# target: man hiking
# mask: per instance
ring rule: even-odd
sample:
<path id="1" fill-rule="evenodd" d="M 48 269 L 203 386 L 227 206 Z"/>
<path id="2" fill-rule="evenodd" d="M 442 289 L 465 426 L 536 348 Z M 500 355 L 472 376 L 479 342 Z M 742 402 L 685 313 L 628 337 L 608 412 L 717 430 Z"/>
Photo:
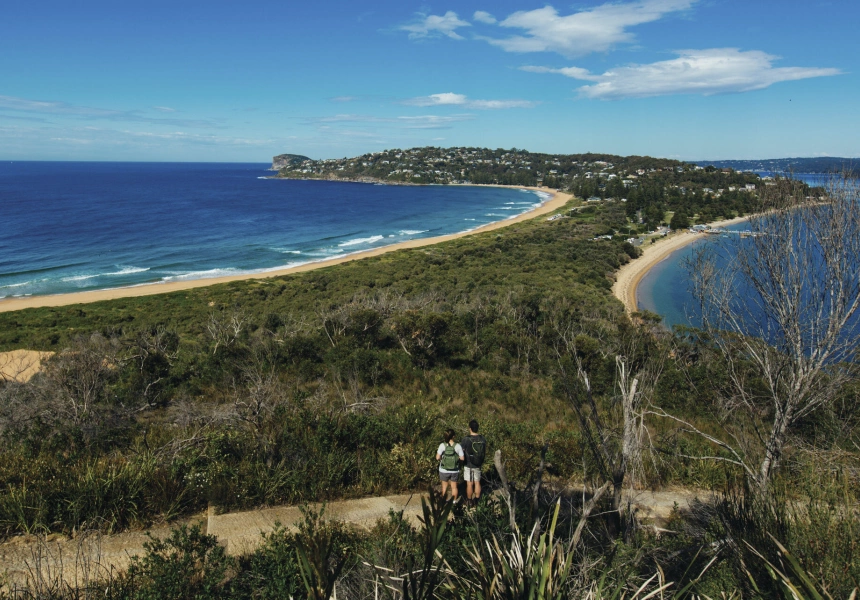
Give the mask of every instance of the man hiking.
<path id="1" fill-rule="evenodd" d="M 475 507 L 481 495 L 481 470 L 486 454 L 486 441 L 484 437 L 478 434 L 480 424 L 473 418 L 469 423 L 469 435 L 462 439 L 460 445 L 465 456 L 464 479 L 466 483 L 466 493 L 469 504 Z"/>

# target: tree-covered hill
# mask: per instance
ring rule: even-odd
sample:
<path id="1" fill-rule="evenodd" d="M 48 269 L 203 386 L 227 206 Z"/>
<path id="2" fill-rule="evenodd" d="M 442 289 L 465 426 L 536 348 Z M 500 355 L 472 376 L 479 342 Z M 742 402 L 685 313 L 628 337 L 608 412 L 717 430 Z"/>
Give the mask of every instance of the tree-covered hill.
<path id="1" fill-rule="evenodd" d="M 608 171 L 620 176 L 641 169 L 685 167 L 683 163 L 674 160 L 635 156 L 624 157 L 606 154 L 588 153 L 567 155 L 535 153 L 515 148 L 509 150 L 465 147 L 446 148 L 424 147 L 420 148 L 387 150 L 349 158 L 313 160 L 309 159 L 285 165 L 275 157 L 273 169 L 278 170 L 281 177 L 357 180 L 369 180 L 395 183 L 434 184 L 471 183 L 475 184 L 544 185 L 557 188 L 568 187 L 572 180 L 589 172 Z M 686 165 L 692 169 L 696 166 Z"/>
<path id="2" fill-rule="evenodd" d="M 697 161 L 694 163 L 701 166 L 713 166 L 719 168 L 729 168 L 741 171 L 752 171 L 778 173 L 840 173 L 847 170 L 855 170 L 860 163 L 860 159 L 855 158 L 835 157 L 797 157 L 791 158 L 739 160 Z"/>
<path id="3" fill-rule="evenodd" d="M 273 157 L 273 169 L 289 168 L 311 159 L 305 156 L 293 154 L 281 154 Z"/>
<path id="4" fill-rule="evenodd" d="M 767 184 L 758 175 L 647 156 L 621 156 L 592 153 L 562 155 L 539 153 L 513 148 L 509 150 L 463 147 L 449 148 L 425 147 L 405 150 L 397 149 L 371 153 L 352 158 L 293 161 L 285 165 L 279 156 L 274 159 L 273 166 L 282 178 L 320 179 L 409 184 L 488 184 L 533 186 L 538 185 L 571 191 L 580 198 L 593 201 L 614 201 L 624 203 L 624 214 L 633 222 L 654 230 L 661 224 L 668 224 L 667 213 L 680 212 L 681 222 L 692 221 L 707 222 L 719 217 L 747 214 L 755 204 L 756 190 Z"/>

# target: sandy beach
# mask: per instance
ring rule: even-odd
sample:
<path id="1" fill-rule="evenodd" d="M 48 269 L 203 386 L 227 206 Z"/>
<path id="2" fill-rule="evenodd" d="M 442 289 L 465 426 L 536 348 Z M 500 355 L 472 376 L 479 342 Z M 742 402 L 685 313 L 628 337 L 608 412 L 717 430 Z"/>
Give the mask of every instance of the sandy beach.
<path id="1" fill-rule="evenodd" d="M 552 194 L 551 198 L 536 208 L 512 218 L 488 224 L 470 231 L 434 237 L 411 240 L 349 255 L 272 271 L 214 278 L 148 284 L 138 286 L 53 295 L 0 299 L 0 313 L 38 307 L 54 307 L 116 299 L 154 295 L 242 280 L 271 278 L 295 273 L 299 273 L 380 255 L 402 249 L 423 247 L 484 232 L 495 230 L 552 212 L 563 206 L 571 199 L 573 195 L 546 188 L 519 186 L 491 186 L 495 187 L 509 187 L 513 189 L 527 189 Z"/>
<path id="2" fill-rule="evenodd" d="M 684 230 L 669 235 L 652 244 L 648 244 L 642 247 L 643 253 L 640 257 L 623 266 L 616 275 L 616 281 L 612 288 L 613 294 L 623 303 L 628 314 L 638 311 L 637 298 L 637 288 L 639 283 L 649 270 L 678 250 L 692 243 L 703 235 Z M 745 221 L 748 217 L 737 217 L 737 218 L 710 223 L 711 227 L 722 227 L 739 223 Z"/>

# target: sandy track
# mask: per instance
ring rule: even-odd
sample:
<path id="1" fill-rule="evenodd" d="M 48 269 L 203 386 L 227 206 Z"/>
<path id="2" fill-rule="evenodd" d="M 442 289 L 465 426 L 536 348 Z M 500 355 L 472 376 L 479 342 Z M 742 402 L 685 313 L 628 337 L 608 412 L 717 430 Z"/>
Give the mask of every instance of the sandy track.
<path id="1" fill-rule="evenodd" d="M 616 274 L 616 280 L 611 292 L 624 304 L 627 313 L 631 314 L 638 311 L 638 307 L 636 291 L 639 283 L 649 270 L 678 250 L 701 238 L 702 234 L 691 233 L 687 229 L 669 235 L 660 239 L 656 242 L 642 247 L 643 252 L 641 256 L 622 266 Z M 712 223 L 711 227 L 722 227 L 739 223 L 745 221 L 747 217 L 739 217 Z"/>
<path id="2" fill-rule="evenodd" d="M 408 248 L 419 248 L 480 233 L 495 230 L 549 213 L 565 205 L 574 196 L 548 188 L 517 186 L 491 186 L 533 190 L 554 194 L 551 198 L 536 208 L 513 218 L 488 224 L 471 231 L 428 238 L 417 239 L 332 259 L 256 274 L 248 274 L 196 280 L 149 284 L 140 286 L 54 295 L 19 298 L 9 298 L 0 300 L 0 313 L 38 307 L 53 307 L 95 302 L 114 299 L 154 295 L 236 281 L 254 279 L 262 279 L 309 271 Z"/>
<path id="3" fill-rule="evenodd" d="M 171 527 L 160 526 L 145 532 L 128 532 L 110 535 L 82 535 L 72 539 L 56 534 L 40 539 L 34 536 L 18 536 L 0 545 L 0 590 L 4 582 L 22 585 L 38 571 L 47 576 L 61 577 L 70 583 L 84 584 L 86 572 L 92 577 L 104 577 L 126 570 L 132 557 L 142 555 L 144 551 L 143 544 L 149 540 L 148 534 L 163 539 L 170 535 Z M 270 533 L 278 523 L 293 531 L 303 518 L 297 506 L 281 506 L 272 508 L 222 514 L 201 514 L 176 524 L 199 524 L 208 533 L 216 536 L 229 554 L 236 556 L 250 553 L 263 542 L 262 534 Z M 323 517 L 366 529 L 373 527 L 381 519 L 387 519 L 390 511 L 401 512 L 413 526 L 420 526 L 418 518 L 421 513 L 421 497 L 426 494 L 415 493 L 380 497 L 373 497 L 327 503 Z M 625 491 L 623 497 L 640 518 L 651 522 L 655 527 L 662 526 L 675 508 L 686 509 L 695 498 L 707 499 L 713 495 L 705 490 L 679 489 L 657 491 Z M 578 495 L 583 490 L 570 489 Z M 312 505 L 313 510 L 319 510 L 319 505 Z"/>
<path id="4" fill-rule="evenodd" d="M 0 590 L 4 581 L 15 584 L 22 585 L 38 571 L 45 575 L 61 577 L 70 583 L 85 581 L 86 576 L 104 577 L 127 569 L 133 556 L 144 554 L 144 544 L 150 539 L 147 534 L 163 539 L 169 536 L 172 527 L 160 526 L 145 532 L 127 532 L 110 535 L 89 534 L 71 538 L 56 534 L 40 539 L 35 536 L 18 536 L 0 545 Z M 293 531 L 303 519 L 300 509 L 294 505 L 271 508 L 233 513 L 199 515 L 176 524 L 200 524 L 206 533 L 215 535 L 230 555 L 241 555 L 251 552 L 263 542 L 262 534 L 271 532 L 278 523 Z M 334 520 L 369 529 L 380 519 L 387 519 L 390 511 L 403 512 L 405 518 L 414 526 L 419 525 L 417 517 L 421 512 L 421 494 L 408 494 L 331 502 L 326 505 L 324 515 L 327 520 Z M 311 505 L 316 511 L 321 507 Z"/>

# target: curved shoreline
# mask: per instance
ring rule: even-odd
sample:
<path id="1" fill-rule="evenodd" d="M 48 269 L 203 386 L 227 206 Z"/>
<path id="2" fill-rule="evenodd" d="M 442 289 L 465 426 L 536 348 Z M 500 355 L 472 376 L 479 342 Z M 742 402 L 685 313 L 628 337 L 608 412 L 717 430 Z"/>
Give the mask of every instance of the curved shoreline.
<path id="1" fill-rule="evenodd" d="M 616 274 L 616 280 L 612 287 L 612 294 L 622 302 L 628 315 L 638 311 L 637 292 L 638 285 L 647 273 L 655 266 L 677 251 L 699 239 L 702 234 L 696 234 L 684 229 L 684 231 L 674 233 L 654 243 L 644 247 L 642 255 L 621 267 Z M 736 218 L 710 223 L 711 227 L 724 227 L 745 221 L 750 217 L 736 217 Z"/>
<path id="2" fill-rule="evenodd" d="M 553 194 L 550 198 L 537 207 L 512 218 L 487 224 L 472 230 L 432 237 L 415 239 L 359 252 L 345 256 L 269 271 L 220 277 L 170 282 L 156 282 L 136 286 L 50 295 L 0 299 L 0 313 L 40 307 L 55 307 L 117 299 L 154 295 L 203 287 L 235 281 L 272 278 L 290 274 L 304 272 L 380 255 L 402 249 L 423 247 L 501 228 L 549 213 L 565 205 L 574 196 L 549 188 L 493 185 L 488 187 L 501 187 L 515 189 L 522 189 Z"/>

